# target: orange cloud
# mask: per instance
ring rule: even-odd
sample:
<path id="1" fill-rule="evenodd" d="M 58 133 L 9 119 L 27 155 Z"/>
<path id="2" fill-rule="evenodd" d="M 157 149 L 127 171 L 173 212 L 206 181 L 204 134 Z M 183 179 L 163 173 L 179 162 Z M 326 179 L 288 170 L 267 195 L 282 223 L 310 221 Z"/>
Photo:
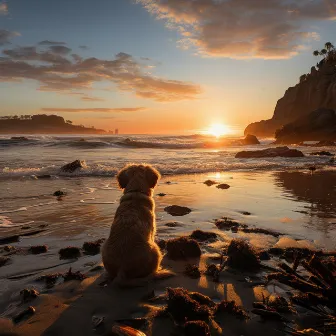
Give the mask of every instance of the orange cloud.
<path id="1" fill-rule="evenodd" d="M 49 46 L 47 49 L 36 46 L 20 47 L 3 50 L 4 57 L 0 57 L 0 63 L 2 70 L 0 74 L 0 81 L 6 82 L 8 81 L 29 79 L 38 81 L 40 84 L 39 91 L 53 91 L 67 93 L 75 91 L 91 89 L 94 83 L 105 81 L 109 81 L 115 84 L 118 90 L 131 92 L 140 97 L 162 102 L 195 99 L 201 92 L 200 86 L 192 83 L 154 76 L 149 70 L 154 67 L 145 60 L 138 61 L 131 55 L 124 53 L 117 54 L 115 58 L 111 60 L 100 59 L 93 57 L 84 59 L 77 54 L 70 54 L 71 49 L 62 45 L 64 42 L 54 42 L 45 40 L 38 45 Z"/>
<path id="2" fill-rule="evenodd" d="M 195 47 L 199 54 L 217 57 L 246 58 L 289 58 L 297 54 L 308 41 L 318 36 L 316 32 L 306 31 L 306 26 L 313 22 L 336 19 L 336 3 L 323 0 L 305 1 L 269 0 L 135 0 L 157 18 L 166 21 L 168 27 L 178 30 L 183 37 L 177 44 L 184 49 Z"/>

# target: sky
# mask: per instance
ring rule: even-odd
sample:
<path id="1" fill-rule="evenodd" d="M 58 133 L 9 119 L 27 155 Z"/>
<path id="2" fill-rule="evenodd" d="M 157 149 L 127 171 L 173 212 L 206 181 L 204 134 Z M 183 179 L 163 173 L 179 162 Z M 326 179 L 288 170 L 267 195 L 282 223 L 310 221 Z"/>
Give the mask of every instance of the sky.
<path id="1" fill-rule="evenodd" d="M 312 55 L 313 50 L 322 48 L 326 41 L 336 42 L 336 0 L 90 0 L 60 0 L 56 1 L 36 0 L 0 0 L 0 115 L 57 114 L 78 124 L 111 130 L 119 127 L 120 133 L 147 134 L 153 133 L 160 134 L 194 133 L 205 129 L 215 123 L 227 124 L 230 130 L 239 134 L 251 122 L 271 118 L 277 101 L 282 97 L 288 87 L 296 85 L 301 75 L 310 71 L 311 66 L 316 64 L 317 58 Z"/>

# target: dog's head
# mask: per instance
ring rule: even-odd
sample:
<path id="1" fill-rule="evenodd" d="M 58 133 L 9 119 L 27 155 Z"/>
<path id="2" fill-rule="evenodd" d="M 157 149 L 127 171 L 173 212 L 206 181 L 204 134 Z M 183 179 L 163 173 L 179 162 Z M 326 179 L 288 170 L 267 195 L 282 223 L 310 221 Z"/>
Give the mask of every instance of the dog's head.
<path id="1" fill-rule="evenodd" d="M 125 189 L 125 188 L 129 189 L 133 189 L 137 191 L 146 191 L 155 187 L 160 177 L 160 173 L 154 168 L 149 165 L 140 164 L 142 165 L 129 164 L 118 173 L 117 178 L 120 188 Z"/>

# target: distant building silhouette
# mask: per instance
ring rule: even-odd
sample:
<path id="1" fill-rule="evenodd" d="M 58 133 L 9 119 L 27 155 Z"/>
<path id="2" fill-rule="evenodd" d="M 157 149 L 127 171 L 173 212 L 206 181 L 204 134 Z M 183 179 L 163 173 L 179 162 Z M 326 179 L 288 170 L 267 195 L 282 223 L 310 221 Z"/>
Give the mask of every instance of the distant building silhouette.
<path id="1" fill-rule="evenodd" d="M 117 127 L 115 130 L 115 134 L 118 135 L 119 133 L 119 131 Z"/>

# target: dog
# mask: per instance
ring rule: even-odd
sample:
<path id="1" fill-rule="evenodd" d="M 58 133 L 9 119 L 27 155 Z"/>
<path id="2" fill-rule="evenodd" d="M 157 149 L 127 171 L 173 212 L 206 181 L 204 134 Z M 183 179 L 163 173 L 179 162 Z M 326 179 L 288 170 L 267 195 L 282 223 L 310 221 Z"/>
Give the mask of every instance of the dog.
<path id="1" fill-rule="evenodd" d="M 162 258 L 162 254 L 158 246 L 154 240 L 156 231 L 155 214 L 155 204 L 153 198 L 153 190 L 157 183 L 160 177 L 160 173 L 155 169 L 149 165 L 141 164 L 142 165 L 129 164 L 117 174 L 117 180 L 121 189 L 124 189 L 123 195 L 120 200 L 120 204 L 116 211 L 109 235 L 102 248 L 102 257 L 104 266 L 109 276 L 110 280 L 113 279 L 120 285 L 124 284 L 125 286 L 139 283 L 137 280 L 141 278 L 147 280 L 152 277 L 163 278 L 170 273 L 168 271 L 160 270 L 160 265 Z"/>

